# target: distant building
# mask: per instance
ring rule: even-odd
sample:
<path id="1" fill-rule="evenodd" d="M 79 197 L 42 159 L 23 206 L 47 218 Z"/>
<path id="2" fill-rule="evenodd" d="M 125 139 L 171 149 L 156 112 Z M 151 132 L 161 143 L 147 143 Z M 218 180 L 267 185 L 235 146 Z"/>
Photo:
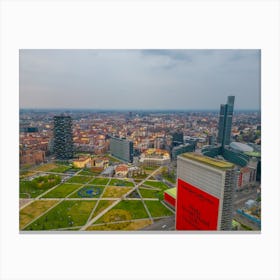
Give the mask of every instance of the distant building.
<path id="1" fill-rule="evenodd" d="M 221 144 L 224 149 L 225 144 L 226 145 L 230 145 L 231 134 L 232 122 L 234 103 L 235 97 L 233 96 L 228 96 L 227 104 L 221 104 L 220 108 L 219 121 L 218 134 L 218 138 L 217 140 L 219 144 Z"/>
<path id="2" fill-rule="evenodd" d="M 54 141 L 54 145 L 53 147 L 56 158 L 61 160 L 65 160 L 73 158 L 73 145 L 72 124 L 72 119 L 70 116 L 66 116 L 60 115 L 62 116 L 54 116 L 54 127 L 53 131 Z"/>
<path id="3" fill-rule="evenodd" d="M 256 182 L 256 168 L 244 167 L 240 169 L 238 179 L 238 189 L 242 188 Z"/>
<path id="4" fill-rule="evenodd" d="M 231 230 L 232 225 L 233 203 L 233 194 L 236 184 L 236 172 L 233 164 L 228 162 L 214 159 L 195 153 L 186 153 L 179 156 L 177 160 L 177 186 L 176 209 L 176 230 Z"/>
<path id="5" fill-rule="evenodd" d="M 45 151 L 40 150 L 24 149 L 20 149 L 20 164 L 24 165 L 25 164 L 31 165 L 38 164 L 39 164 L 45 161 Z"/>
<path id="6" fill-rule="evenodd" d="M 112 137 L 110 140 L 110 151 L 112 155 L 121 160 L 128 162 L 133 162 L 133 142 L 125 139 L 118 138 Z"/>
<path id="7" fill-rule="evenodd" d="M 195 150 L 195 145 L 193 144 L 188 143 L 186 144 L 180 145 L 173 148 L 172 151 L 171 156 L 172 154 L 172 160 L 178 159 L 177 158 L 177 156 L 184 153 L 189 152 L 194 152 Z"/>
<path id="8" fill-rule="evenodd" d="M 182 145 L 184 143 L 184 139 L 183 134 L 182 132 L 176 132 L 172 133 L 172 146 L 174 147 L 180 145 Z"/>

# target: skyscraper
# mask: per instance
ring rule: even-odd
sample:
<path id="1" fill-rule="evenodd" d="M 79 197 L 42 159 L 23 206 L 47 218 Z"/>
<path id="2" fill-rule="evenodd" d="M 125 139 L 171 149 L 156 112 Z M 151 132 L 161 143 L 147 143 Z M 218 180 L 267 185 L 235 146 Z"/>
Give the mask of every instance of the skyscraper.
<path id="1" fill-rule="evenodd" d="M 110 151 L 112 155 L 124 161 L 131 162 L 133 162 L 133 142 L 125 139 L 118 138 L 112 137 L 110 140 Z"/>
<path id="2" fill-rule="evenodd" d="M 73 158 L 73 145 L 72 124 L 72 119 L 70 116 L 66 116 L 60 115 L 62 116 L 54 116 L 54 131 L 53 129 L 54 143 L 53 148 L 56 158 L 61 160 L 65 160 Z"/>
<path id="3" fill-rule="evenodd" d="M 231 230 L 233 207 L 233 194 L 236 183 L 236 172 L 233 164 L 228 162 L 214 159 L 195 153 L 186 153 L 178 156 L 177 161 L 177 174 L 178 178 L 177 183 L 176 220 L 176 230 Z"/>
<path id="4" fill-rule="evenodd" d="M 184 142 L 183 137 L 183 133 L 181 132 L 174 132 L 172 135 L 172 147 L 179 146 L 177 145 L 182 145 Z"/>
<path id="5" fill-rule="evenodd" d="M 218 143 L 222 145 L 223 149 L 225 145 L 229 145 L 230 143 L 231 134 L 232 122 L 233 111 L 234 105 L 235 96 L 228 96 L 227 104 L 221 104 L 220 111 L 219 119 L 218 136 Z"/>

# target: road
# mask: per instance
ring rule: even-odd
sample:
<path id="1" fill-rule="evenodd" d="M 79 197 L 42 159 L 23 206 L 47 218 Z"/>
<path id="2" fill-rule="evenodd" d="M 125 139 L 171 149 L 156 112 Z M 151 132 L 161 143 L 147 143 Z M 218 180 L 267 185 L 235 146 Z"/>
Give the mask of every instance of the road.
<path id="1" fill-rule="evenodd" d="M 255 200 L 257 197 L 257 187 L 249 189 L 248 190 L 244 190 L 237 192 L 234 193 L 234 201 L 233 206 L 234 204 L 234 210 L 241 208 L 243 208 L 246 201 L 250 199 L 251 199 Z"/>
<path id="2" fill-rule="evenodd" d="M 167 218 L 164 218 L 154 222 L 153 224 L 146 227 L 140 230 L 141 231 L 174 231 L 175 229 L 175 215 Z"/>

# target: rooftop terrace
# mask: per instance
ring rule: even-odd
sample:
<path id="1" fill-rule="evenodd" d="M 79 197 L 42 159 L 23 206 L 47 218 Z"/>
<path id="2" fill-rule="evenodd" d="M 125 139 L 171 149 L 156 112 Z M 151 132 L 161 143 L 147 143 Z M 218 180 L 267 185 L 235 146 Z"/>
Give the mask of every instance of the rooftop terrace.
<path id="1" fill-rule="evenodd" d="M 177 188 L 175 186 L 174 188 L 168 189 L 164 192 L 168 194 L 171 196 L 176 199 L 177 192 Z"/>
<path id="2" fill-rule="evenodd" d="M 224 170 L 233 168 L 235 166 L 232 163 L 207 157 L 197 153 L 185 153 L 179 156 L 180 157 L 185 158 L 197 161 L 198 162 L 206 164 L 215 168 L 222 169 Z"/>

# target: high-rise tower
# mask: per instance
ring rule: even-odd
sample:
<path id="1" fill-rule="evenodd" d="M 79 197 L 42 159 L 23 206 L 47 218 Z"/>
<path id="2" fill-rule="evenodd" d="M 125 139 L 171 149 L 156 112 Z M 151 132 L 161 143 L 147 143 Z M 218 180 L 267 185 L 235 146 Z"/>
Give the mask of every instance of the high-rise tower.
<path id="1" fill-rule="evenodd" d="M 214 159 L 195 153 L 186 153 L 178 156 L 177 161 L 177 177 L 178 175 L 177 186 L 176 213 L 176 230 L 231 230 L 233 209 L 233 195 L 236 183 L 236 173 L 234 165 L 228 162 Z"/>
<path id="2" fill-rule="evenodd" d="M 72 124 L 72 119 L 70 116 L 66 116 L 60 115 L 62 116 L 54 116 L 54 130 L 53 128 L 54 143 L 53 148 L 56 158 L 61 160 L 65 160 L 73 158 L 73 145 Z"/>
<path id="3" fill-rule="evenodd" d="M 228 96 L 227 104 L 221 104 L 220 110 L 219 121 L 218 133 L 218 137 L 217 141 L 222 145 L 223 149 L 225 145 L 229 145 L 230 143 L 231 134 L 232 122 L 233 111 L 234 105 L 235 96 Z"/>

